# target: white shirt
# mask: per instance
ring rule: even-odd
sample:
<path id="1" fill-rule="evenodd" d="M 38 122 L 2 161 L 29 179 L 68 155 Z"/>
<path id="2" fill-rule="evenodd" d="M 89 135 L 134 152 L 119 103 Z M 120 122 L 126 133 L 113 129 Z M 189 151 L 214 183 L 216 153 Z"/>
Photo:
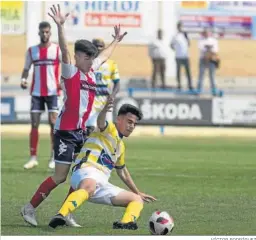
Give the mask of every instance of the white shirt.
<path id="1" fill-rule="evenodd" d="M 188 54 L 189 46 L 188 40 L 186 38 L 184 33 L 180 32 L 175 35 L 177 36 L 174 36 L 171 42 L 172 46 L 173 45 L 175 53 L 176 53 L 176 58 L 182 58 L 180 59 L 188 58 Z"/>
<path id="2" fill-rule="evenodd" d="M 219 49 L 218 48 L 218 43 L 217 39 L 216 39 L 212 37 L 207 37 L 209 38 L 202 38 L 199 42 L 198 46 L 200 51 L 200 58 L 202 58 L 205 54 L 205 53 L 207 50 L 207 46 L 211 46 L 211 51 L 215 53 L 217 53 Z"/>
<path id="3" fill-rule="evenodd" d="M 149 56 L 153 59 L 164 59 L 166 58 L 166 54 L 168 47 L 164 42 L 165 41 L 157 39 L 155 40 L 149 44 L 148 48 L 149 54 Z"/>

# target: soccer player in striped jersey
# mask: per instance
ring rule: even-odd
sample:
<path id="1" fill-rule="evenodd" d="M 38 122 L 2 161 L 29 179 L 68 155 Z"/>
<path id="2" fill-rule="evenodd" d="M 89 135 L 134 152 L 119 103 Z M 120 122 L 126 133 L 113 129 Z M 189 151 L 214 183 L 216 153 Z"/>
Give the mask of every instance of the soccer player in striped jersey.
<path id="1" fill-rule="evenodd" d="M 37 156 L 37 151 L 39 135 L 38 129 L 40 122 L 41 113 L 45 111 L 45 106 L 46 104 L 49 114 L 49 122 L 51 129 L 50 133 L 51 137 L 51 153 L 52 155 L 49 162 L 49 167 L 53 169 L 55 165 L 54 163 L 53 150 L 53 130 L 58 112 L 58 97 L 60 94 L 60 89 L 59 78 L 60 80 L 59 70 L 61 58 L 61 52 L 58 45 L 50 42 L 51 30 L 51 25 L 47 22 L 41 22 L 39 25 L 40 44 L 29 47 L 26 53 L 26 57 L 24 69 L 22 73 L 21 88 L 26 89 L 28 85 L 27 80 L 31 66 L 34 65 L 34 69 L 30 93 L 31 95 L 31 120 L 30 143 L 30 159 L 24 166 L 25 169 L 30 169 L 38 165 Z"/>
<path id="2" fill-rule="evenodd" d="M 87 122 L 87 128 L 88 134 L 94 130 L 97 125 L 97 118 L 99 114 L 105 105 L 107 100 L 108 96 L 115 98 L 120 88 L 120 79 L 118 67 L 116 63 L 116 62 L 109 58 L 106 62 L 101 65 L 99 69 L 95 72 L 96 78 L 96 94 L 94 102 L 92 111 L 89 118 Z M 93 39 L 92 42 L 97 48 L 99 53 L 103 51 L 105 47 L 105 43 L 103 39 Z M 112 121 L 112 112 L 108 112 L 107 115 L 107 119 L 108 121 Z M 111 90 L 111 88 L 113 84 L 113 88 Z"/>
<path id="3" fill-rule="evenodd" d="M 49 224 L 50 227 L 55 228 L 66 224 L 65 217 L 71 212 L 78 208 L 81 204 L 87 200 L 94 203 L 103 204 L 120 207 L 125 207 L 126 209 L 121 221 L 117 221 L 113 223 L 113 229 L 125 229 L 136 230 L 138 227 L 136 222 L 140 215 L 140 213 L 143 208 L 143 201 L 149 202 L 157 200 L 155 198 L 140 191 L 135 184 L 125 164 L 125 149 L 123 137 L 128 137 L 133 131 L 137 123 L 142 117 L 141 111 L 137 108 L 129 104 L 123 104 L 119 110 L 115 123 L 106 121 L 107 112 L 113 107 L 113 100 L 110 96 L 105 106 L 98 116 L 97 122 L 98 130 L 90 134 L 75 162 L 71 179 L 71 186 L 77 190 L 70 194 L 62 206 L 57 215 L 53 217 Z M 115 169 L 119 177 L 128 187 L 130 191 L 124 190 L 108 182 L 113 169 Z"/>
<path id="4" fill-rule="evenodd" d="M 53 189 L 54 189 L 60 184 L 66 181 L 74 156 L 79 153 L 86 139 L 86 122 L 91 112 L 96 90 L 96 81 L 94 73 L 100 66 L 104 62 L 109 58 L 117 45 L 127 33 L 121 34 L 120 25 L 114 27 L 115 32 L 113 36 L 115 38 L 108 47 L 97 56 L 97 49 L 90 41 L 84 40 L 79 40 L 75 42 L 74 50 L 75 54 L 75 65 L 71 64 L 70 56 L 64 34 L 64 24 L 69 14 L 63 15 L 59 7 L 53 6 L 49 15 L 55 22 L 57 26 L 58 32 L 59 45 L 62 53 L 62 72 L 61 83 L 64 96 L 64 103 L 58 115 L 54 129 L 54 150 L 55 170 L 54 174 L 43 181 L 29 202 L 21 209 L 21 213 L 25 221 L 34 226 L 38 225 L 36 220 L 35 213 L 36 208 L 43 202 Z M 66 222 L 69 226 L 80 227 L 74 220 L 71 214 L 66 216 Z M 68 195 L 73 191 L 72 186 L 69 191 Z"/>

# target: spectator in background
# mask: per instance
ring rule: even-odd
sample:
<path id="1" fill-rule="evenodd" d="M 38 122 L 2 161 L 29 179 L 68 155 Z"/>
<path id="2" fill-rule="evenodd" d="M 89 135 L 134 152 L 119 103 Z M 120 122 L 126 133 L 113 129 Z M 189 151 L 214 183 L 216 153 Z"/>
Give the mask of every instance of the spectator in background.
<path id="1" fill-rule="evenodd" d="M 171 48 L 175 51 L 176 59 L 176 68 L 177 88 L 180 89 L 181 89 L 180 70 L 183 65 L 185 68 L 188 84 L 188 89 L 193 90 L 191 78 L 191 74 L 189 60 L 189 48 L 190 42 L 188 37 L 186 33 L 182 31 L 182 23 L 178 21 L 177 28 L 178 32 L 177 33 L 173 38 L 171 42 Z"/>
<path id="2" fill-rule="evenodd" d="M 149 55 L 152 61 L 153 66 L 152 79 L 152 88 L 155 88 L 156 82 L 156 77 L 159 72 L 160 74 L 160 75 L 162 83 L 162 88 L 164 88 L 166 87 L 165 78 L 166 64 L 165 66 L 166 58 L 166 52 L 168 48 L 167 47 L 164 43 L 163 38 L 163 33 L 161 29 L 160 28 L 157 32 L 157 39 L 149 44 L 148 51 L 149 49 Z"/>
<path id="3" fill-rule="evenodd" d="M 215 97 L 216 93 L 215 76 L 216 67 L 217 69 L 219 65 L 219 59 L 217 54 L 218 52 L 218 41 L 212 35 L 212 34 L 209 29 L 204 29 L 203 33 L 203 37 L 199 42 L 200 59 L 199 62 L 199 73 L 198 86 L 197 86 L 199 94 L 202 88 L 202 84 L 204 77 L 205 69 L 209 69 L 209 75 L 212 93 Z"/>

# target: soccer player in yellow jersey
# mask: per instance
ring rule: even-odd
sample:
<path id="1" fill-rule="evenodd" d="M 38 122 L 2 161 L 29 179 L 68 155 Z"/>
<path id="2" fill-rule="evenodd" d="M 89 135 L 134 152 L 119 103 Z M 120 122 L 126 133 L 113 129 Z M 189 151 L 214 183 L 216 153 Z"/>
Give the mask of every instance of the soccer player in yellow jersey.
<path id="1" fill-rule="evenodd" d="M 143 208 L 143 202 L 151 202 L 156 200 L 154 197 L 141 192 L 137 187 L 132 179 L 130 174 L 125 164 L 125 147 L 122 138 L 127 137 L 132 133 L 137 123 L 142 117 L 141 111 L 137 108 L 129 104 L 122 105 L 119 111 L 115 123 L 106 121 L 106 115 L 113 106 L 113 98 L 109 97 L 103 109 L 100 113 L 97 119 L 97 123 L 98 129 L 89 136 L 75 162 L 71 179 L 71 184 L 75 191 L 69 195 L 59 211 L 52 219 L 49 224 L 50 227 L 55 228 L 66 224 L 65 217 L 79 207 L 86 200 L 95 203 L 121 207 L 126 207 L 125 212 L 121 220 L 113 223 L 113 229 L 127 229 L 136 230 L 138 227 L 136 221 L 140 215 L 140 213 Z M 110 174 L 114 168 L 120 178 L 128 187 L 131 191 L 122 189 L 109 183 Z"/>
<path id="2" fill-rule="evenodd" d="M 96 94 L 93 105 L 93 108 L 89 118 L 86 124 L 88 133 L 89 134 L 93 131 L 97 125 L 97 118 L 99 114 L 105 105 L 109 96 L 113 97 L 114 99 L 116 95 L 120 89 L 120 80 L 119 71 L 117 65 L 113 60 L 109 59 L 106 62 L 101 65 L 99 69 L 95 72 L 96 80 Z M 101 53 L 105 48 L 105 42 L 101 39 L 93 39 L 92 42 L 97 49 L 98 49 L 98 53 Z M 108 112 L 107 115 L 107 119 L 108 121 L 112 121 L 112 112 Z"/>

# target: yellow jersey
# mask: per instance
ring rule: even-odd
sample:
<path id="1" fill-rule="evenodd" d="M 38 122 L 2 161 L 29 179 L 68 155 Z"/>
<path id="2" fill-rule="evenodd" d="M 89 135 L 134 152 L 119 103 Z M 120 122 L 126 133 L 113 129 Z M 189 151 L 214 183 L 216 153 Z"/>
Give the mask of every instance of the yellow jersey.
<path id="1" fill-rule="evenodd" d="M 102 110 L 106 103 L 107 99 L 107 97 L 112 93 L 111 88 L 112 84 L 110 83 L 115 83 L 119 81 L 120 79 L 118 68 L 116 63 L 112 60 L 108 59 L 105 63 L 102 64 L 100 68 L 96 71 L 95 70 L 96 84 L 96 95 L 94 100 L 93 109 L 94 111 L 99 112 Z"/>
<path id="2" fill-rule="evenodd" d="M 77 167 L 81 168 L 89 166 L 93 166 L 103 171 L 106 175 L 110 176 L 111 171 L 115 168 L 121 169 L 125 166 L 125 162 L 124 158 L 125 154 L 125 146 L 123 142 L 122 137 L 118 131 L 114 123 L 112 122 L 106 122 L 108 127 L 103 131 L 98 130 L 95 132 L 91 133 L 89 138 L 86 141 L 75 161 L 75 165 L 74 170 Z"/>

